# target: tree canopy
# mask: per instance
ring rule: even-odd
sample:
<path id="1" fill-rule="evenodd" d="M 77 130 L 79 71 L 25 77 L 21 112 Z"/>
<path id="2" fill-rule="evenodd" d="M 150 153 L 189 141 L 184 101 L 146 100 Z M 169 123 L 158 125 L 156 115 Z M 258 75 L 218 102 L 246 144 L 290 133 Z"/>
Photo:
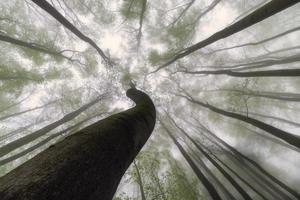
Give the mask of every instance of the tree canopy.
<path id="1" fill-rule="evenodd" d="M 133 85 L 151 96 L 157 111 L 157 122 L 151 138 L 128 169 L 119 186 L 113 200 L 138 200 L 247 199 L 299 199 L 300 187 L 300 67 L 300 5 L 297 0 L 184 0 L 151 0 L 13 0 L 0 2 L 0 175 L 1 177 L 57 142 L 99 120 L 124 110 L 133 104 L 125 96 L 126 90 Z"/>

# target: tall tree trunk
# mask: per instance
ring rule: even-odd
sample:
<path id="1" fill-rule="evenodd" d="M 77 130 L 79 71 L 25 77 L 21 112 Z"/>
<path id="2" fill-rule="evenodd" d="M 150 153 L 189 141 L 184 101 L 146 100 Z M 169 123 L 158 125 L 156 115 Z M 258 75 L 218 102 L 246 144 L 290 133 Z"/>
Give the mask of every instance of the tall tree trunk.
<path id="1" fill-rule="evenodd" d="M 233 92 L 237 93 L 241 95 L 245 95 L 255 97 L 261 97 L 271 99 L 287 101 L 292 101 L 299 102 L 300 100 L 300 94 L 298 93 L 290 93 L 276 92 L 258 91 L 245 90 L 235 89 L 220 89 L 216 90 L 207 90 L 207 92 L 224 92 L 222 91 L 229 92 Z M 299 71 L 300 73 L 300 70 Z"/>
<path id="2" fill-rule="evenodd" d="M 260 8 L 251 13 L 247 16 L 231 25 L 216 33 L 204 40 L 184 49 L 176 55 L 170 60 L 164 64 L 158 67 L 153 73 L 171 64 L 177 60 L 186 56 L 196 51 L 217 41 L 232 35 L 261 21 L 295 4 L 299 2 L 298 0 L 273 0 L 271 1 Z"/>
<path id="3" fill-rule="evenodd" d="M 222 200 L 222 199 L 215 188 L 205 176 L 197 166 L 195 163 L 184 149 L 180 144 L 162 121 L 160 121 L 160 122 L 162 126 L 170 137 L 179 150 L 190 166 L 201 182 L 205 188 L 206 188 L 210 195 L 214 200 Z"/>
<path id="4" fill-rule="evenodd" d="M 211 182 L 215 187 L 220 194 L 222 193 L 223 194 L 223 198 L 227 200 L 237 200 L 228 190 L 222 182 L 221 184 L 221 182 L 214 173 L 212 173 L 211 169 L 207 166 L 206 165 L 201 157 L 186 143 L 185 143 L 190 152 L 194 158 L 200 166 L 205 173 L 207 177 L 209 177 L 211 180 Z"/>
<path id="5" fill-rule="evenodd" d="M 15 117 L 29 112 L 43 108 L 45 108 L 47 106 L 57 102 L 59 100 L 55 100 L 53 101 L 52 101 L 44 105 L 36 107 L 22 111 L 15 113 L 7 115 L 0 117 L 0 121 L 2 121 L 8 119 L 12 117 Z"/>
<path id="6" fill-rule="evenodd" d="M 134 159 L 133 163 L 137 174 L 137 180 L 140 190 L 141 194 L 141 198 L 142 200 L 146 200 L 146 198 L 144 190 L 143 183 L 139 169 Z"/>
<path id="7" fill-rule="evenodd" d="M 4 159 L 0 160 L 0 166 L 4 165 L 25 155 L 37 149 L 46 144 L 52 140 L 69 132 L 76 128 L 80 127 L 83 124 L 89 120 L 95 117 L 102 115 L 104 113 L 100 113 L 100 114 L 95 115 L 81 121 L 71 126 L 56 133 L 52 134 L 48 137 L 24 150 L 15 154 Z"/>
<path id="8" fill-rule="evenodd" d="M 249 183 L 248 182 L 248 181 L 241 176 L 234 170 L 225 163 L 215 155 L 212 152 L 211 154 L 212 156 L 226 168 L 232 173 L 241 181 L 251 189 L 259 195 L 262 199 L 267 200 L 268 200 L 262 193 L 255 188 Z"/>
<path id="9" fill-rule="evenodd" d="M 169 118 L 178 129 L 190 140 L 205 157 L 220 171 L 223 175 L 234 187 L 243 197 L 244 199 L 248 200 L 252 200 L 252 199 L 244 189 L 237 183 L 233 177 L 229 174 L 213 159 L 203 148 L 204 148 L 201 144 L 197 142 L 191 137 L 190 137 L 188 133 L 179 126 L 172 117 L 168 115 Z"/>
<path id="10" fill-rule="evenodd" d="M 144 19 L 147 5 L 147 0 L 142 0 L 142 5 L 139 21 L 139 25 L 137 37 L 137 43 L 138 43 L 137 47 L 139 48 L 140 46 L 142 34 L 142 31 Z"/>
<path id="11" fill-rule="evenodd" d="M 296 76 L 300 76 L 300 69 L 282 69 L 278 70 L 270 70 L 258 71 L 240 72 L 229 70 L 217 70 L 211 71 L 213 70 L 192 71 L 185 70 L 177 71 L 175 72 L 181 72 L 187 74 L 194 74 L 213 75 L 226 75 L 236 77 L 277 77 Z"/>
<path id="12" fill-rule="evenodd" d="M 252 42 L 246 43 L 239 45 L 223 48 L 214 50 L 206 54 L 211 54 L 222 51 L 237 48 L 248 46 L 253 46 L 261 44 L 275 39 L 286 35 L 287 34 L 297 31 L 299 31 L 300 29 L 300 27 L 297 27 L 286 31 L 273 36 L 257 42 Z"/>
<path id="13" fill-rule="evenodd" d="M 267 135 L 262 132 L 257 131 L 253 130 L 252 129 L 247 127 L 248 126 L 242 126 L 240 125 L 242 128 L 247 130 L 251 133 L 253 133 L 272 142 L 276 144 L 278 144 L 282 146 L 291 150 L 296 151 L 300 153 L 300 149 L 297 148 L 288 144 L 285 142 L 275 137 L 268 135 Z"/>
<path id="14" fill-rule="evenodd" d="M 196 0 L 191 0 L 187 5 L 180 13 L 168 26 L 174 26 L 179 20 L 180 22 L 180 20 L 186 13 L 194 3 Z"/>
<path id="15" fill-rule="evenodd" d="M 177 95 L 186 99 L 192 103 L 199 105 L 203 107 L 207 108 L 212 111 L 219 114 L 245 122 L 261 129 L 267 132 L 276 137 L 277 137 L 298 148 L 300 148 L 300 137 L 287 132 L 270 125 L 256 119 L 242 115 L 235 113 L 223 110 L 219 108 L 213 106 L 207 103 L 204 103 L 200 101 L 193 99 L 190 95 L 189 97 L 182 95 Z"/>
<path id="16" fill-rule="evenodd" d="M 277 58 L 265 59 L 253 62 L 240 62 L 236 64 L 230 65 L 220 65 L 214 66 L 216 65 L 208 66 L 201 66 L 201 68 L 209 68 L 217 69 L 219 70 L 215 72 L 213 71 L 203 70 L 203 73 L 207 73 L 211 72 L 217 74 L 225 74 L 233 76 L 237 76 L 240 74 L 236 72 L 252 69 L 263 68 L 275 65 L 287 64 L 292 63 L 299 62 L 300 60 L 300 54 L 298 53 L 293 55 L 281 58 Z M 193 74 L 194 73 L 196 74 L 200 72 L 195 71 L 189 71 L 185 69 L 183 70 L 179 70 L 176 72 L 184 72 Z M 263 73 L 269 73 L 270 75 L 271 71 L 275 77 L 276 73 L 276 69 L 274 73 L 273 71 L 275 70 L 270 70 L 270 72 L 267 71 Z M 251 58 L 251 60 L 257 60 L 262 57 L 261 56 L 255 57 Z M 294 70 L 289 68 L 287 72 L 283 71 L 285 74 L 289 73 L 289 70 Z M 230 74 L 230 72 L 234 72 L 237 74 Z M 249 76 L 249 78 L 251 74 L 248 75 L 246 73 L 245 76 Z M 242 76 L 244 72 L 239 75 Z M 263 76 L 267 76 L 268 74 L 267 74 Z M 278 73 L 277 76 L 279 76 Z"/>
<path id="17" fill-rule="evenodd" d="M 231 152 L 234 156 L 238 160 L 239 164 L 245 164 L 242 166 L 244 166 L 249 170 L 260 177 L 261 180 L 265 180 L 269 182 L 265 183 L 268 185 L 272 185 L 272 183 L 275 183 L 283 189 L 299 199 L 300 199 L 300 195 L 294 190 L 279 180 L 268 172 L 256 162 L 253 160 L 244 155 L 234 148 L 221 139 L 216 135 L 214 134 L 199 122 L 198 122 L 201 127 L 200 128 L 202 129 L 217 141 L 219 143 L 214 143 L 216 144 L 220 143 L 221 144 Z M 253 166 L 251 167 L 247 164 L 245 163 L 248 163 Z M 257 172 L 259 172 L 264 175 L 262 176 Z M 264 179 L 265 176 L 268 179 Z M 279 192 L 278 188 L 276 191 Z M 271 180 L 272 182 L 269 181 Z"/>
<path id="18" fill-rule="evenodd" d="M 2 200 L 22 200 L 26 199 L 35 200 L 65 200 L 69 199 L 76 200 L 92 200 L 96 199 L 111 200 L 116 190 L 122 176 L 137 154 L 143 146 L 149 137 L 154 127 L 156 115 L 154 105 L 148 95 L 134 88 L 127 90 L 127 96 L 137 103 L 135 107 L 128 110 L 111 116 L 95 123 L 70 136 L 39 154 L 29 161 L 14 170 L 0 179 L 0 195 Z"/>
<path id="19" fill-rule="evenodd" d="M 99 46 L 90 38 L 85 35 L 79 30 L 71 23 L 60 13 L 50 4 L 45 0 L 32 0 L 34 3 L 44 10 L 58 21 L 66 28 L 68 29 L 78 37 L 82 40 L 88 43 L 94 48 L 96 49 L 96 50 L 103 59 L 105 62 L 110 63 L 110 59 L 106 56 Z"/>
<path id="20" fill-rule="evenodd" d="M 16 140 L 0 148 L 0 157 L 5 155 L 14 150 L 15 150 L 20 147 L 27 144 L 44 135 L 50 131 L 67 122 L 70 121 L 89 108 L 98 102 L 102 99 L 102 96 L 99 96 L 99 97 L 92 101 L 84 105 L 78 109 L 70 113 L 69 113 L 60 119 L 36 131 Z"/>
<path id="21" fill-rule="evenodd" d="M 276 199 L 280 198 L 277 194 L 277 190 L 273 190 L 268 187 L 274 183 L 267 183 L 264 178 L 264 177 L 255 170 L 250 167 L 240 156 L 234 153 L 227 149 L 226 149 L 217 142 L 212 140 L 204 135 L 205 137 L 224 152 L 226 152 L 226 155 L 229 156 L 230 160 L 231 163 L 236 165 L 241 171 L 239 173 L 243 172 L 244 176 L 246 176 L 245 179 L 253 184 L 253 187 L 257 188 L 256 191 L 260 190 L 257 193 L 263 196 L 263 198 L 270 199 Z M 201 129 L 203 132 L 202 128 Z"/>
<path id="22" fill-rule="evenodd" d="M 23 41 L 18 39 L 12 38 L 12 37 L 0 34 L 0 41 L 3 41 L 12 44 L 17 45 L 23 47 L 29 48 L 29 49 L 41 52 L 47 54 L 64 58 L 70 61 L 75 61 L 73 59 L 63 55 L 62 52 L 57 52 L 47 48 L 41 45 L 35 43 L 31 43 Z"/>
<path id="23" fill-rule="evenodd" d="M 254 116 L 256 116 L 269 119 L 274 119 L 278 121 L 286 123 L 294 126 L 300 128 L 300 123 L 297 123 L 293 121 L 288 120 L 278 117 L 266 115 L 258 113 L 250 112 L 247 113 Z M 241 112 L 245 114 L 247 112 Z"/>
<path id="24" fill-rule="evenodd" d="M 11 108 L 16 106 L 19 105 L 30 97 L 31 97 L 32 93 L 31 91 L 29 94 L 29 95 L 17 102 L 14 102 L 14 103 L 7 106 L 1 109 L 3 110 L 0 110 L 0 114 L 1 113 L 10 109 Z"/>

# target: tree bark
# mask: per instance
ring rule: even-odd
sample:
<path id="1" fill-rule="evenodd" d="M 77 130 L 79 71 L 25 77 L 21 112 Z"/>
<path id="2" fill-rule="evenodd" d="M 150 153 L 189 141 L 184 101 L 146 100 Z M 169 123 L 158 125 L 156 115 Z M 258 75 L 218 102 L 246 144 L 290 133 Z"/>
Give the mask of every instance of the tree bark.
<path id="1" fill-rule="evenodd" d="M 96 199 L 107 200 L 111 200 L 116 190 L 122 176 L 151 134 L 155 124 L 156 113 L 154 105 L 148 95 L 136 89 L 133 88 L 128 90 L 126 94 L 130 98 L 136 103 L 135 107 L 128 110 L 111 116 L 95 123 L 68 137 L 64 140 L 54 145 L 0 179 L 0 195 L 2 200 L 65 200 L 69 199 L 76 200 L 92 200 Z"/>
<path id="2" fill-rule="evenodd" d="M 164 64 L 160 66 L 154 71 L 152 73 L 156 72 L 163 68 L 184 57 L 196 51 L 217 41 L 232 35 L 261 21 L 299 2 L 298 0 L 273 0 L 271 1 L 260 8 L 251 13 L 247 16 L 233 24 L 216 33 L 204 40 L 184 49 L 176 55 L 170 60 Z"/>

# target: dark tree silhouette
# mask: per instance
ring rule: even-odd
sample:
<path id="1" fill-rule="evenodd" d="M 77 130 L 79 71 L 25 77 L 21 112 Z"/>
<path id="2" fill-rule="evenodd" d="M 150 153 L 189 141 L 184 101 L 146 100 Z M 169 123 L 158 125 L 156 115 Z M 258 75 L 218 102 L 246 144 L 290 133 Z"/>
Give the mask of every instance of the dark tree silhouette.
<path id="1" fill-rule="evenodd" d="M 275 77 L 296 76 L 300 76 L 300 69 L 281 69 L 279 70 L 270 70 L 258 71 L 242 72 L 238 72 L 231 70 L 214 70 L 216 71 L 208 70 L 197 71 L 179 70 L 175 72 L 181 72 L 187 74 L 193 74 L 212 75 L 226 75 L 236 77 Z"/>
<path id="2" fill-rule="evenodd" d="M 190 96 L 180 95 L 180 94 L 176 96 L 178 96 L 182 97 L 191 102 L 192 103 L 199 105 L 219 114 L 242 121 L 257 127 L 271 134 L 272 135 L 277 137 L 298 148 L 300 148 L 300 137 L 297 136 L 282 130 L 270 125 L 256 119 L 246 116 L 237 113 L 226 111 L 222 109 L 218 108 L 207 103 L 204 103 L 200 101 L 196 100 L 189 95 Z"/>
<path id="3" fill-rule="evenodd" d="M 202 171 L 198 168 L 196 164 L 191 158 L 188 154 L 176 139 L 169 129 L 166 126 L 161 120 L 160 123 L 172 140 L 188 163 L 194 172 L 207 190 L 211 196 L 214 200 L 222 200 L 222 199 L 213 185 L 205 176 Z"/>
<path id="4" fill-rule="evenodd" d="M 248 194 L 235 180 L 232 176 L 223 169 L 223 167 L 218 164 L 204 149 L 203 145 L 195 141 L 184 129 L 180 127 L 170 115 L 168 115 L 169 118 L 180 132 L 184 134 L 197 148 L 216 168 L 220 171 L 223 175 L 236 189 L 243 197 L 246 200 L 252 200 L 252 199 Z"/>
<path id="5" fill-rule="evenodd" d="M 136 103 L 135 107 L 128 110 L 111 116 L 105 119 L 99 121 L 79 131 L 44 151 L 32 159 L 14 170 L 0 179 L 0 195 L 2 200 L 22 200 L 26 199 L 37 200 L 48 200 L 53 199 L 62 200 L 71 199 L 75 200 L 88 199 L 92 200 L 96 199 L 111 200 L 116 190 L 122 176 L 149 137 L 154 127 L 155 123 L 156 114 L 154 105 L 148 95 L 134 88 L 130 88 L 126 94 L 130 98 Z"/>
<path id="6" fill-rule="evenodd" d="M 31 0 L 37 5 L 48 13 L 58 21 L 65 27 L 68 29 L 78 37 L 82 40 L 88 43 L 94 48 L 96 49 L 96 50 L 103 59 L 106 62 L 112 64 L 110 61 L 110 60 L 104 53 L 100 47 L 90 38 L 85 35 L 79 30 L 71 23 L 60 13 L 50 4 L 45 0 Z"/>
<path id="7" fill-rule="evenodd" d="M 182 50 L 176 55 L 171 59 L 164 64 L 160 66 L 154 71 L 152 73 L 156 72 L 165 67 L 171 64 L 177 60 L 182 58 L 198 50 L 215 42 L 219 40 L 227 37 L 236 33 L 257 23 L 293 5 L 299 2 L 298 0 L 273 0 L 271 1 L 260 8 L 251 13 L 247 16 L 231 25 L 220 31 L 214 34 L 206 39 L 195 44 Z"/>

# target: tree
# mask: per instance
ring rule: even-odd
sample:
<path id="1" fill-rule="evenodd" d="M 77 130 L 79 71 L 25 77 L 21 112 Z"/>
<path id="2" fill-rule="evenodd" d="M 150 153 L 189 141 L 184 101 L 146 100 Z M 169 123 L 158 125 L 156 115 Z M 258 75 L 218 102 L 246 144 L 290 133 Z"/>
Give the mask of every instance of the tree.
<path id="1" fill-rule="evenodd" d="M 101 170 L 105 167 L 105 177 L 113 182 L 107 198 L 117 200 L 154 200 L 210 199 L 214 196 L 221 199 L 279 199 L 294 200 L 299 199 L 299 192 L 297 187 L 300 183 L 299 163 L 300 159 L 299 136 L 297 129 L 299 125 L 299 47 L 297 43 L 299 35 L 299 5 L 296 0 L 251 1 L 219 0 L 151 0 L 101 0 L 38 0 L 26 1 L 12 0 L 0 2 L 0 120 L 0 174 L 8 191 L 17 191 L 20 187 L 47 191 L 45 195 L 70 195 L 65 199 L 74 199 L 70 193 L 92 196 L 96 190 L 96 185 L 104 186 L 104 181 L 98 184 L 97 168 Z M 133 90 L 136 84 L 152 98 L 161 121 L 141 151 L 132 149 L 135 145 L 128 135 L 119 133 L 103 135 L 95 133 L 85 135 L 85 131 L 104 122 L 122 124 L 122 129 L 130 131 L 131 124 L 124 120 L 132 116 L 122 112 L 132 104 L 124 94 L 129 84 Z M 45 181 L 37 181 L 38 187 L 24 185 L 37 177 L 31 174 L 44 174 Z M 8 181 L 8 177 L 21 172 L 26 177 L 21 181 Z M 24 167 L 50 159 L 54 160 L 36 167 Z M 130 120 L 146 124 L 147 120 L 140 116 Z M 62 167 L 66 175 L 58 176 Z M 67 170 L 70 165 L 76 165 L 73 170 Z M 59 187 L 57 194 L 50 192 Z M 167 62 L 171 65 L 159 69 Z M 47 170 L 54 170 L 51 177 Z M 121 112 L 121 118 L 113 118 Z M 97 99 L 105 93 L 105 98 Z M 148 136 L 148 129 L 143 131 Z"/>
<path id="2" fill-rule="evenodd" d="M 134 88 L 127 90 L 127 96 L 135 102 L 136 106 L 128 110 L 111 116 L 103 120 L 97 122 L 68 137 L 64 140 L 52 146 L 25 164 L 17 168 L 7 175 L 1 178 L 1 186 L 0 193 L 3 199 L 22 199 L 26 198 L 31 199 L 92 199 L 99 198 L 111 200 L 120 180 L 129 165 L 140 150 L 150 135 L 155 125 L 155 108 L 150 98 L 144 93 Z M 18 174 L 23 174 L 21 180 Z"/>

